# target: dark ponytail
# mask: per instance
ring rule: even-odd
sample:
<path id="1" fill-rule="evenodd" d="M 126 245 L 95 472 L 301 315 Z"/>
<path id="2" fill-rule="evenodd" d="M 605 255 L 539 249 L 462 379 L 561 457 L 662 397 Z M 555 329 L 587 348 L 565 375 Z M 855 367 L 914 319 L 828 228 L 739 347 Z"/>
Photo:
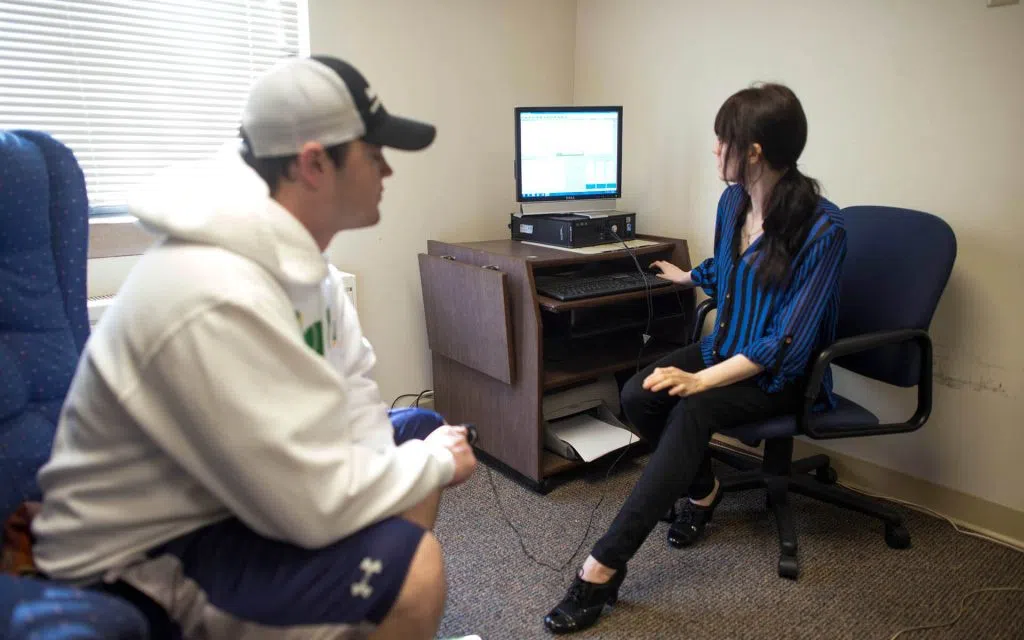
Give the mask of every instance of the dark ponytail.
<path id="1" fill-rule="evenodd" d="M 792 263 L 813 224 L 820 197 L 820 188 L 818 182 L 802 174 L 796 165 L 806 143 L 807 123 L 801 104 L 789 88 L 776 84 L 767 84 L 740 91 L 729 98 L 720 109 L 715 122 L 715 132 L 721 142 L 727 146 L 724 162 L 727 176 L 731 165 L 736 167 L 735 181 L 743 185 L 749 184 L 746 154 L 753 144 L 759 144 L 765 161 L 775 170 L 784 170 L 782 177 L 772 190 L 764 212 L 763 237 L 758 257 L 756 275 L 762 285 L 777 287 L 784 285 L 790 274 Z M 740 204 L 741 210 L 734 235 L 733 251 L 739 251 L 740 234 L 750 205 L 750 196 L 746 193 Z"/>
<path id="2" fill-rule="evenodd" d="M 782 177 L 773 189 L 764 216 L 763 252 L 756 271 L 764 284 L 780 286 L 788 278 L 792 261 L 804 243 L 809 230 L 813 223 L 820 197 L 819 185 L 816 181 L 800 173 L 796 167 L 791 167 Z"/>

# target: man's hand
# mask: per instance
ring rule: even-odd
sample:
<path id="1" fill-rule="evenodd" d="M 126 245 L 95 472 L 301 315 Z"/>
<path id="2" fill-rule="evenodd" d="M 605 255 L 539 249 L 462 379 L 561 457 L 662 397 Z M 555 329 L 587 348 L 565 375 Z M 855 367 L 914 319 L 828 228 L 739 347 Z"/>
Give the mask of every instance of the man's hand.
<path id="1" fill-rule="evenodd" d="M 667 367 L 663 368 L 656 368 L 644 381 L 642 385 L 643 389 L 655 392 L 659 392 L 667 389 L 670 396 L 687 397 L 703 391 L 707 388 L 702 377 L 698 374 L 686 372 L 674 367 Z"/>
<path id="2" fill-rule="evenodd" d="M 472 475 L 475 470 L 477 462 L 471 446 L 469 444 L 467 438 L 468 433 L 466 427 L 443 425 L 431 433 L 425 438 L 425 442 L 432 442 L 444 447 L 451 452 L 455 460 L 455 472 L 451 481 L 448 486 L 455 486 L 464 482 Z"/>

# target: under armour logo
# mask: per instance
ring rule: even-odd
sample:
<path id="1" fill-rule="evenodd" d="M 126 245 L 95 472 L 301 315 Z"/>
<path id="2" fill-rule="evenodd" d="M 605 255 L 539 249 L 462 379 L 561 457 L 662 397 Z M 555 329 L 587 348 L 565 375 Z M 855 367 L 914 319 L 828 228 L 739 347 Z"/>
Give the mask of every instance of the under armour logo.
<path id="1" fill-rule="evenodd" d="M 365 90 L 365 94 L 367 98 L 370 103 L 369 110 L 371 113 L 375 113 L 381 108 L 381 103 L 379 98 L 376 93 L 371 87 L 367 86 Z"/>
<path id="2" fill-rule="evenodd" d="M 373 592 L 373 588 L 369 586 L 369 582 L 373 575 L 381 573 L 383 568 L 383 562 L 366 557 L 360 562 L 360 570 L 364 573 L 361 581 L 351 584 L 351 594 L 355 597 L 369 598 Z"/>

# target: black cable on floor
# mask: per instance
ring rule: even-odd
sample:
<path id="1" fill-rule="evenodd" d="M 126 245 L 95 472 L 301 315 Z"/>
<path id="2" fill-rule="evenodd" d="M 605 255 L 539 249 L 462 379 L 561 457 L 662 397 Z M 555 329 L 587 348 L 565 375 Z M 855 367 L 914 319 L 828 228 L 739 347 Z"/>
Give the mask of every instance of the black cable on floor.
<path id="1" fill-rule="evenodd" d="M 603 503 L 608 492 L 606 488 L 592 510 L 584 533 L 579 543 L 575 549 L 562 565 L 558 566 L 536 557 L 527 549 L 523 537 L 503 508 L 493 477 L 491 469 L 487 466 L 487 477 L 500 514 L 513 532 L 525 556 L 536 564 L 558 572 L 564 571 L 580 552 L 588 537 L 597 511 Z M 613 231 L 609 229 L 610 233 L 624 246 L 627 252 L 633 260 L 644 282 L 646 292 L 648 313 L 646 326 L 642 339 L 636 362 L 636 373 L 640 373 L 642 356 L 645 347 L 650 338 L 651 327 L 653 319 L 653 300 L 650 285 L 635 252 Z M 630 431 L 630 440 L 619 455 L 613 462 L 606 473 L 605 482 L 607 482 L 613 470 L 633 445 L 633 435 Z"/>

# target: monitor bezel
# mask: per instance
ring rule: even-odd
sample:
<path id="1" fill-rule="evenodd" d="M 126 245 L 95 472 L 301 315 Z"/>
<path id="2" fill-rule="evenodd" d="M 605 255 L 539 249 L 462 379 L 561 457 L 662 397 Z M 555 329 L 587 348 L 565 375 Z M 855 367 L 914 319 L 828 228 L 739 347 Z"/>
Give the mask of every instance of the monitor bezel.
<path id="1" fill-rule="evenodd" d="M 622 197 L 623 113 L 623 107 L 619 105 L 592 106 L 585 105 L 581 106 L 553 106 L 519 107 L 514 108 L 515 128 L 515 144 L 514 153 L 516 201 L 521 203 L 587 200 L 618 199 Z M 618 119 L 617 136 L 616 191 L 598 194 L 532 196 L 528 197 L 523 197 L 521 165 L 521 114 L 526 113 L 580 113 L 616 112 Z"/>

